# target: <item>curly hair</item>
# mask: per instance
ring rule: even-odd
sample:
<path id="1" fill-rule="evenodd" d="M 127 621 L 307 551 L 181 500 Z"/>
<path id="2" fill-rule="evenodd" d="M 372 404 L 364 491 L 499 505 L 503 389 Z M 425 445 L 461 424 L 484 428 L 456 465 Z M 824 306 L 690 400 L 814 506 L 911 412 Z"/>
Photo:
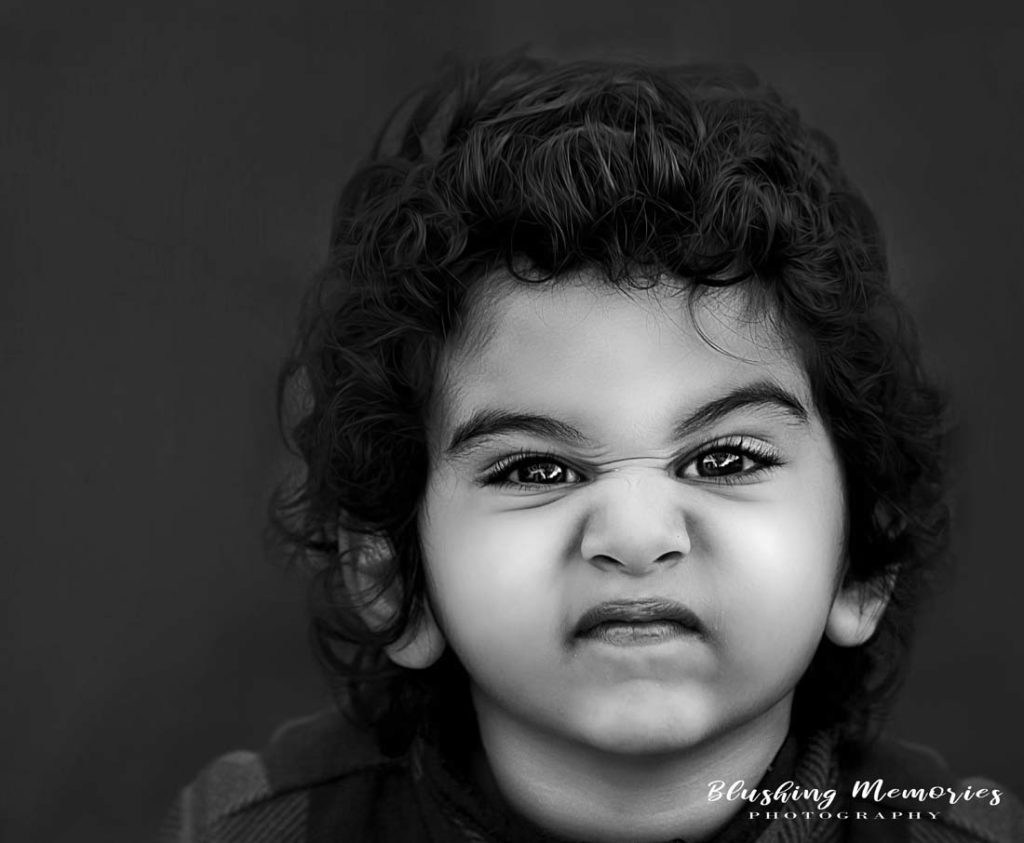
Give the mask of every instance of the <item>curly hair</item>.
<path id="1" fill-rule="evenodd" d="M 474 284 L 500 269 L 527 283 L 547 283 L 584 268 L 614 284 L 647 284 L 664 272 L 698 291 L 742 282 L 802 355 L 817 410 L 830 433 L 842 466 L 847 500 L 847 580 L 893 588 L 891 601 L 872 640 L 857 649 L 822 643 L 796 691 L 793 723 L 802 732 L 831 725 L 863 737 L 884 713 L 905 666 L 915 608 L 947 541 L 945 404 L 925 375 L 909 315 L 891 288 L 882 238 L 874 216 L 840 168 L 834 145 L 744 68 L 707 66 L 661 68 L 615 63 L 559 64 L 520 57 L 450 67 L 435 84 L 400 105 L 381 133 L 368 160 L 348 181 L 337 204 L 328 259 L 306 301 L 298 342 L 282 373 L 279 400 L 281 420 L 305 466 L 301 477 L 281 485 L 272 507 L 272 523 L 292 551 L 316 569 L 313 635 L 321 658 L 356 712 L 370 723 L 386 751 L 400 751 L 432 704 L 466 705 L 465 678 L 452 655 L 423 672 L 389 666 L 382 648 L 397 639 L 423 603 L 425 569 L 416 524 L 429 470 L 426 432 L 439 353 L 460 330 Z M 361 620 L 359 595 L 342 570 L 362 537 L 386 542 L 393 554 L 388 572 L 404 601 L 390 624 L 370 630 Z M 337 528 L 353 538 L 352 547 L 338 549 Z"/>

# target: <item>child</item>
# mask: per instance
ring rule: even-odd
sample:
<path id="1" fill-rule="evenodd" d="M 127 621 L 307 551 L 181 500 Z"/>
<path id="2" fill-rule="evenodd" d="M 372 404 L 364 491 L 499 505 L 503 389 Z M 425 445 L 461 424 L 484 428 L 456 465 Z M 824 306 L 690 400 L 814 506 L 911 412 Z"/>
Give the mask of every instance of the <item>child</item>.
<path id="1" fill-rule="evenodd" d="M 282 405 L 303 405 L 290 431 L 307 472 L 277 500 L 277 524 L 298 554 L 319 568 L 315 639 L 338 688 L 342 711 L 287 726 L 260 756 L 240 752 L 215 762 L 184 794 L 170 820 L 175 840 L 336 841 L 1007 841 L 1024 839 L 1020 807 L 994 784 L 958 781 L 928 752 L 875 740 L 902 668 L 911 618 L 946 538 L 943 402 L 923 374 L 905 309 L 892 295 L 877 222 L 840 170 L 833 145 L 744 72 L 697 66 L 664 70 L 613 64 L 560 65 L 514 59 L 457 70 L 398 110 L 339 199 L 328 263 L 308 304 L 298 346 L 282 380 Z"/>

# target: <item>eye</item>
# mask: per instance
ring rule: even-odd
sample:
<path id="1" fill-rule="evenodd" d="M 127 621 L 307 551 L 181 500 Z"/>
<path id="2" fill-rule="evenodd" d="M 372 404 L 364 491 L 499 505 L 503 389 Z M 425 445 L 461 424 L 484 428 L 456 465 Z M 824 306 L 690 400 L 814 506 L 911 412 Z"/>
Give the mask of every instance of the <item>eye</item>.
<path id="1" fill-rule="evenodd" d="M 744 455 L 730 451 L 720 450 L 703 454 L 695 462 L 695 470 L 698 476 L 713 477 L 740 473 L 751 468 L 753 461 Z"/>
<path id="2" fill-rule="evenodd" d="M 719 479 L 729 482 L 752 477 L 770 468 L 781 464 L 777 453 L 765 444 L 745 439 L 734 442 L 719 443 L 704 449 L 683 466 L 680 477 L 712 480 Z"/>
<path id="3" fill-rule="evenodd" d="M 534 486 L 555 486 L 579 483 L 583 480 L 579 473 L 553 457 L 538 455 L 515 455 L 501 460 L 491 467 L 484 479 L 485 485 Z"/>

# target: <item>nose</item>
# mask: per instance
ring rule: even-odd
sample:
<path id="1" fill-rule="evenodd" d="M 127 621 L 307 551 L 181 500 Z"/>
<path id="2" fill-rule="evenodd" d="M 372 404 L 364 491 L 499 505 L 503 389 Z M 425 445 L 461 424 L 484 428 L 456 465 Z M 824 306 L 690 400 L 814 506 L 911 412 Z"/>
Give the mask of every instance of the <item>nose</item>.
<path id="1" fill-rule="evenodd" d="M 678 485 L 672 478 L 647 478 L 624 477 L 608 479 L 595 484 L 594 497 L 586 515 L 580 547 L 584 559 L 597 567 L 619 570 L 632 575 L 642 575 L 682 561 L 691 551 L 691 542 Z"/>

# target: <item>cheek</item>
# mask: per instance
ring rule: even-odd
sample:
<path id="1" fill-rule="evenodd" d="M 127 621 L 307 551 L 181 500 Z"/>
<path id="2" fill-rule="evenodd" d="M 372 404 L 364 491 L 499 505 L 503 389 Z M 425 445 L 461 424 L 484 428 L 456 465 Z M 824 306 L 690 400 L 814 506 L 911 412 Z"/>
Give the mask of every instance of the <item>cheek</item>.
<path id="1" fill-rule="evenodd" d="M 466 651 L 507 647 L 512 636 L 520 643 L 556 632 L 560 620 L 558 608 L 559 578 L 567 540 L 564 526 L 536 511 L 490 512 L 473 501 L 453 498 L 441 505 L 428 503 L 420 529 L 433 604 L 452 646 L 466 659 Z"/>
<path id="2" fill-rule="evenodd" d="M 716 602 L 722 609 L 722 635 L 736 644 L 732 651 L 738 660 L 754 670 L 773 664 L 780 669 L 802 670 L 820 642 L 842 565 L 843 527 L 842 501 L 835 496 L 794 492 L 794 496 L 744 511 L 742 518 L 729 519 L 716 523 L 714 540 L 720 551 L 716 582 Z"/>

